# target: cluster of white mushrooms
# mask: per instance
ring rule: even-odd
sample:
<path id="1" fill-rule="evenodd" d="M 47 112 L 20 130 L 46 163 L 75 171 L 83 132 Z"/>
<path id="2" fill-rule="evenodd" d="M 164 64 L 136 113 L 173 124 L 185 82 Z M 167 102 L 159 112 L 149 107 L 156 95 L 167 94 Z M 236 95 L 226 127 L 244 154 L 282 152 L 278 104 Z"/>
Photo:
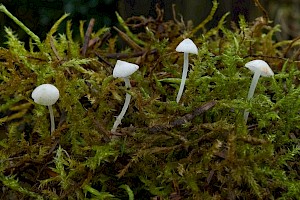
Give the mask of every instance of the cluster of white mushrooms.
<path id="1" fill-rule="evenodd" d="M 42 105 L 48 106 L 50 114 L 51 128 L 51 133 L 55 130 L 55 126 L 54 117 L 52 106 L 59 98 L 59 91 L 54 85 L 48 84 L 43 84 L 34 89 L 32 93 L 32 97 L 35 103 Z M 179 102 L 183 93 L 184 88 L 187 75 L 189 62 L 188 61 L 188 53 L 198 54 L 198 50 L 196 46 L 192 40 L 187 38 L 188 39 L 184 39 L 177 47 L 175 51 L 184 53 L 184 59 L 182 77 L 180 87 L 176 98 L 176 102 Z M 245 64 L 245 67 L 249 68 L 254 74 L 250 88 L 248 94 L 248 100 L 252 98 L 257 84 L 260 76 L 273 76 L 274 74 L 270 67 L 265 61 L 261 60 L 254 60 Z M 123 78 L 126 86 L 129 90 L 131 87 L 129 78 L 133 73 L 139 69 L 139 66 L 135 64 L 119 60 L 117 60 L 115 67 L 113 71 L 113 77 L 118 78 Z M 123 118 L 128 108 L 130 102 L 131 96 L 130 94 L 126 93 L 125 102 L 122 109 L 113 126 L 111 130 L 112 133 L 115 133 Z M 249 112 L 245 110 L 244 115 L 244 119 L 246 123 L 248 118 Z"/>

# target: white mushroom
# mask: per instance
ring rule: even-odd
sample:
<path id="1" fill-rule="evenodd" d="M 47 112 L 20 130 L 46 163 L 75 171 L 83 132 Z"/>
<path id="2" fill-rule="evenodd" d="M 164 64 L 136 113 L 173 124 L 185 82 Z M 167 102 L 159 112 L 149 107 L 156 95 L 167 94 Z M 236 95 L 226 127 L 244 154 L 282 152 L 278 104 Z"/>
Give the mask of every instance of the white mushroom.
<path id="1" fill-rule="evenodd" d="M 184 39 L 176 48 L 176 51 L 179 52 L 183 52 L 184 54 L 184 62 L 182 76 L 180 87 L 177 95 L 176 102 L 178 103 L 180 101 L 183 91 L 187 75 L 188 69 L 188 55 L 189 53 L 198 54 L 198 50 L 196 46 L 192 40 L 187 38 L 188 39 Z"/>
<path id="2" fill-rule="evenodd" d="M 131 88 L 130 82 L 129 80 L 129 76 L 139 69 L 139 67 L 138 65 L 123 61 L 119 60 L 117 60 L 115 67 L 113 71 L 113 77 L 118 78 L 123 78 L 125 83 L 125 85 L 127 88 Z M 114 123 L 113 127 L 111 130 L 112 133 L 116 132 L 116 130 L 119 124 L 121 124 L 121 120 L 122 120 L 128 108 L 130 102 L 131 96 L 130 94 L 126 93 L 125 103 L 124 104 L 120 114 L 119 115 Z"/>
<path id="3" fill-rule="evenodd" d="M 273 76 L 274 74 L 270 67 L 269 66 L 265 61 L 261 60 L 254 60 L 245 64 L 245 67 L 251 70 L 254 74 L 250 87 L 247 98 L 248 100 L 252 98 L 260 76 L 269 77 L 269 76 Z M 244 119 L 247 123 L 249 112 L 245 111 L 244 114 Z"/>
<path id="4" fill-rule="evenodd" d="M 55 129 L 54 115 L 53 112 L 52 105 L 56 103 L 56 102 L 59 98 L 59 91 L 54 85 L 48 84 L 42 84 L 34 89 L 32 93 L 32 98 L 33 98 L 35 103 L 42 105 L 48 106 L 49 111 L 50 115 L 51 127 L 51 134 Z"/>

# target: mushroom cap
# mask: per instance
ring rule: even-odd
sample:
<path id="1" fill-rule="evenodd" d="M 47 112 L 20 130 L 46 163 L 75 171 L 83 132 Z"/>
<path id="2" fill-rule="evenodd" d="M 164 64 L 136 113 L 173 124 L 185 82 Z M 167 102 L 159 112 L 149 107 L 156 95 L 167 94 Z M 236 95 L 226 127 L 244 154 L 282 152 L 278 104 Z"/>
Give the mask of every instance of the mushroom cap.
<path id="1" fill-rule="evenodd" d="M 56 102 L 59 98 L 59 91 L 54 85 L 50 84 L 42 84 L 34 89 L 31 96 L 34 100 L 35 103 L 42 105 L 49 106 L 55 104 Z"/>
<path id="2" fill-rule="evenodd" d="M 116 78 L 122 78 L 130 76 L 132 74 L 139 69 L 139 66 L 135 64 L 131 63 L 125 61 L 117 60 L 115 67 L 113 71 L 113 77 Z"/>
<path id="3" fill-rule="evenodd" d="M 189 53 L 198 54 L 198 50 L 196 46 L 192 40 L 188 38 L 185 39 L 181 42 L 179 44 L 176 48 L 176 51 L 179 52 Z"/>
<path id="4" fill-rule="evenodd" d="M 270 67 L 265 61 L 261 60 L 254 60 L 252 61 L 251 61 L 245 64 L 245 67 L 249 69 L 253 72 L 259 71 L 261 74 L 261 76 L 266 76 L 264 77 L 273 76 L 274 74 L 271 68 Z"/>

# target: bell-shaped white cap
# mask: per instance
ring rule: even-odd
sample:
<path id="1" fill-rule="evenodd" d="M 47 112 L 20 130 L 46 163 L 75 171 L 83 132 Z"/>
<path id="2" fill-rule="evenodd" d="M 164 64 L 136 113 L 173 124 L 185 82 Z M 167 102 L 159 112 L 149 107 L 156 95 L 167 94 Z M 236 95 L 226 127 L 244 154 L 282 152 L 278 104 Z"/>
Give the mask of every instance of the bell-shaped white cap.
<path id="1" fill-rule="evenodd" d="M 49 106 L 55 104 L 56 102 L 59 98 L 59 91 L 54 85 L 50 84 L 42 84 L 34 89 L 31 96 L 34 100 L 35 103 L 42 105 Z"/>
<path id="2" fill-rule="evenodd" d="M 176 48 L 176 51 L 179 52 L 189 53 L 198 54 L 198 50 L 196 46 L 192 40 L 188 38 L 186 39 L 185 39 L 180 43 L 179 44 Z"/>
<path id="3" fill-rule="evenodd" d="M 254 60 L 252 61 L 251 61 L 245 64 L 245 67 L 249 69 L 253 72 L 255 73 L 256 71 L 260 72 L 260 75 L 265 77 L 269 76 L 273 76 L 274 74 L 272 70 L 266 62 L 262 60 Z"/>
<path id="4" fill-rule="evenodd" d="M 139 69 L 139 66 L 135 64 L 131 63 L 125 61 L 117 60 L 115 67 L 113 71 L 113 77 L 116 78 L 122 78 L 130 76 L 132 74 Z"/>

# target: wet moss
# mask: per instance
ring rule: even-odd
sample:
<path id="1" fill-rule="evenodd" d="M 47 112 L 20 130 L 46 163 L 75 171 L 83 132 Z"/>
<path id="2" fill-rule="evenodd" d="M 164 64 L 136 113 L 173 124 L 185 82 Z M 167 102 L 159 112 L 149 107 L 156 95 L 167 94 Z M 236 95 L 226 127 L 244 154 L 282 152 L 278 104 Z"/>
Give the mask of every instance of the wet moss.
<path id="1" fill-rule="evenodd" d="M 299 46 L 298 39 L 286 41 L 275 41 L 273 35 L 281 29 L 272 23 L 264 16 L 251 23 L 245 21 L 244 17 L 240 15 L 240 22 L 229 28 L 224 26 L 227 14 L 222 18 L 216 27 L 206 31 L 205 25 L 217 11 L 217 2 L 213 0 L 213 8 L 207 19 L 194 28 L 178 20 L 163 21 L 160 9 L 156 19 L 135 16 L 124 21 L 118 14 L 119 27 L 93 30 L 93 19 L 85 30 L 85 22 L 80 25 L 81 41 L 73 41 L 71 21 L 67 21 L 65 34 L 56 34 L 56 30 L 68 15 L 62 16 L 43 40 L 24 27 L 24 31 L 32 37 L 28 42 L 20 41 L 15 33 L 9 28 L 5 28 L 7 40 L 6 47 L 0 48 L 0 120 L 2 124 L 0 131 L 0 174 L 1 198 L 34 199 L 216 199 L 295 199 L 299 198 L 299 152 L 299 119 L 300 102 L 298 50 Z M 44 83 L 54 84 L 60 90 L 60 100 L 53 106 L 57 128 L 51 135 L 47 108 L 35 104 L 31 98 L 31 93 L 35 87 Z M 175 101 L 180 82 L 183 58 L 175 49 L 184 36 L 192 38 L 198 47 L 199 53 L 190 57 L 191 62 L 185 89 L 179 105 Z M 262 59 L 268 62 L 276 75 L 271 78 L 261 78 L 253 98 L 247 101 L 247 93 L 253 75 L 243 65 L 252 59 Z M 121 80 L 112 78 L 113 66 L 118 58 L 137 64 L 141 67 L 131 78 L 132 89 L 127 90 Z M 116 133 L 109 132 L 115 119 L 122 107 L 126 91 L 132 95 L 130 106 Z M 247 125 L 243 119 L 244 109 L 251 111 Z M 2 5 L 0 11 L 8 13 Z M 15 18 L 17 24 L 24 26 Z"/>

